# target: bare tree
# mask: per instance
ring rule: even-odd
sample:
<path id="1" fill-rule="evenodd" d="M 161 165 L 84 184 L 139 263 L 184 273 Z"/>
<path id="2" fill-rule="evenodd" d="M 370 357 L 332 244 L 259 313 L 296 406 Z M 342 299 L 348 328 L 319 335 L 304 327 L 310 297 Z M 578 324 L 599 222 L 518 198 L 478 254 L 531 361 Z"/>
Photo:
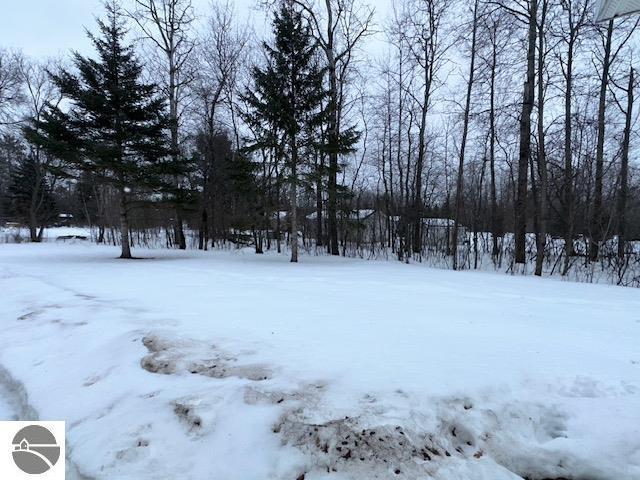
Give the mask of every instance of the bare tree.
<path id="1" fill-rule="evenodd" d="M 341 134 L 345 128 L 342 122 L 345 102 L 345 86 L 352 63 L 356 55 L 356 49 L 365 37 L 372 33 L 371 29 L 375 10 L 360 4 L 357 0 L 319 0 L 325 10 L 317 8 L 314 0 L 291 0 L 306 11 L 309 16 L 316 37 L 325 55 L 327 64 L 329 101 L 328 110 L 327 138 L 329 163 L 328 168 L 327 204 L 329 252 L 333 255 L 339 255 L 337 210 L 339 190 L 338 181 Z"/>
<path id="2" fill-rule="evenodd" d="M 595 163 L 595 170 L 593 203 L 590 229 L 589 258 L 593 261 L 598 258 L 600 247 L 606 236 L 605 221 L 603 213 L 603 191 L 605 152 L 606 113 L 607 95 L 609 87 L 611 67 L 636 28 L 639 23 L 638 19 L 630 28 L 620 25 L 621 38 L 617 41 L 617 47 L 613 49 L 614 25 L 613 19 L 608 22 L 606 30 L 600 31 L 602 44 L 601 70 L 600 87 L 599 91 L 597 124 L 598 128 Z"/>
<path id="3" fill-rule="evenodd" d="M 563 14 L 558 16 L 559 37 L 566 50 L 559 54 L 559 61 L 565 83 L 564 96 L 564 148 L 563 152 L 564 164 L 562 195 L 564 214 L 564 257 L 563 275 L 567 275 L 570 265 L 570 260 L 574 253 L 573 237 L 574 229 L 574 200 L 573 185 L 574 181 L 573 160 L 574 155 L 572 142 L 573 126 L 574 61 L 577 49 L 580 43 L 581 35 L 588 23 L 591 4 L 589 0 L 562 0 L 560 4 Z"/>
<path id="4" fill-rule="evenodd" d="M 201 39 L 195 53 L 194 80 L 189 89 L 193 98 L 192 109 L 198 118 L 196 129 L 203 131 L 205 145 L 204 149 L 205 157 L 200 167 L 203 178 L 203 188 L 200 209 L 200 224 L 199 247 L 206 248 L 212 213 L 211 178 L 215 152 L 215 141 L 218 131 L 224 128 L 224 123 L 221 118 L 221 108 L 227 106 L 233 119 L 233 94 L 238 88 L 238 74 L 245 61 L 244 56 L 247 52 L 250 32 L 247 27 L 237 23 L 232 4 L 226 1 L 211 3 L 209 16 Z M 232 124 L 236 140 L 236 151 L 239 147 L 239 135 Z"/>
<path id="5" fill-rule="evenodd" d="M 192 79 L 192 74 L 187 68 L 190 55 L 195 45 L 191 37 L 191 30 L 194 19 L 193 9 L 191 0 L 133 0 L 137 9 L 130 15 L 136 22 L 146 37 L 165 56 L 165 84 L 166 92 L 169 102 L 169 108 L 171 140 L 171 150 L 174 162 L 177 162 L 180 156 L 180 117 L 185 88 Z M 176 221 L 175 225 L 176 241 L 180 249 L 185 249 L 186 245 L 181 208 L 182 199 L 181 188 L 178 188 L 176 203 Z M 176 179 L 177 186 L 180 187 L 180 179 Z"/>
<path id="6" fill-rule="evenodd" d="M 523 92 L 522 109 L 520 117 L 519 148 L 517 182 L 517 193 L 515 205 L 515 223 L 514 227 L 515 245 L 515 262 L 521 264 L 526 262 L 527 205 L 528 181 L 528 171 L 531 152 L 531 116 L 534 104 L 535 70 L 535 58 L 537 31 L 538 0 L 528 0 L 525 18 L 528 23 L 526 80 L 524 84 Z"/>
<path id="7" fill-rule="evenodd" d="M 543 264 L 547 238 L 548 210 L 548 179 L 547 156 L 545 141 L 545 90 L 548 83 L 545 71 L 547 52 L 546 38 L 547 22 L 547 17 L 549 10 L 549 0 L 541 0 L 540 18 L 538 24 L 538 95 L 537 108 L 538 106 L 537 127 L 537 167 L 540 184 L 540 189 L 537 202 L 538 212 L 538 226 L 536 246 L 536 257 L 535 276 L 542 276 Z"/>
<path id="8" fill-rule="evenodd" d="M 464 165 L 470 119 L 471 103 L 475 74 L 476 50 L 476 46 L 479 16 L 479 1 L 475 0 L 473 8 L 472 33 L 471 46 L 469 64 L 469 74 L 467 84 L 466 98 L 463 119 L 463 129 L 459 155 L 459 159 L 456 188 L 456 194 L 452 244 L 453 267 L 454 271 L 458 269 L 458 241 L 459 223 L 463 206 Z"/>
<path id="9" fill-rule="evenodd" d="M 420 87 L 421 95 L 413 97 L 419 108 L 419 124 L 417 155 L 415 169 L 413 198 L 410 218 L 413 220 L 413 236 L 412 243 L 414 253 L 421 253 L 422 201 L 422 195 L 423 177 L 426 154 L 427 115 L 431 107 L 433 91 L 435 87 L 437 74 L 446 60 L 445 55 L 449 46 L 446 42 L 444 21 L 451 3 L 449 0 L 415 0 L 409 3 L 407 22 L 411 27 L 406 34 L 408 42 L 415 65 L 414 75 L 421 79 Z M 473 56 L 475 62 L 475 52 Z"/>
<path id="10" fill-rule="evenodd" d="M 619 186 L 617 206 L 617 218 L 618 222 L 617 229 L 618 237 L 617 254 L 619 258 L 624 258 L 626 249 L 627 231 L 627 207 L 629 195 L 629 154 L 634 101 L 635 73 L 633 66 L 629 68 L 628 85 L 625 91 L 627 98 L 626 108 L 621 108 L 625 116 L 625 125 L 623 134 L 622 145 Z"/>
<path id="11" fill-rule="evenodd" d="M 22 86 L 22 78 L 20 72 L 20 65 L 23 60 L 20 53 L 0 48 L 0 126 L 5 125 L 14 124 L 18 121 L 16 107 L 24 100 Z"/>
<path id="12" fill-rule="evenodd" d="M 500 105 L 498 97 L 499 91 L 499 75 L 504 69 L 504 62 L 502 58 L 512 41 L 509 34 L 512 28 L 512 23 L 505 12 L 498 8 L 493 8 L 483 16 L 483 40 L 479 42 L 480 46 L 485 45 L 486 51 L 480 48 L 479 55 L 482 59 L 488 80 L 489 107 L 488 112 L 489 146 L 488 150 L 489 170 L 489 198 L 490 217 L 489 221 L 492 240 L 491 254 L 495 264 L 499 259 L 501 250 L 498 241 L 502 233 L 502 224 L 498 211 L 498 177 L 496 169 L 498 142 L 498 117 Z"/>
<path id="13" fill-rule="evenodd" d="M 53 60 L 42 64 L 21 57 L 18 68 L 24 92 L 24 115 L 28 121 L 37 126 L 45 109 L 52 105 L 57 106 L 61 100 L 60 93 L 52 81 L 49 72 L 54 64 Z M 44 206 L 44 202 L 55 183 L 55 177 L 48 183 L 44 180 L 51 172 L 53 164 L 56 160 L 46 153 L 37 145 L 30 145 L 30 157 L 34 170 L 34 184 L 31 190 L 31 197 L 29 203 L 28 221 L 31 241 L 36 242 L 41 241 L 44 225 L 40 214 Z"/>

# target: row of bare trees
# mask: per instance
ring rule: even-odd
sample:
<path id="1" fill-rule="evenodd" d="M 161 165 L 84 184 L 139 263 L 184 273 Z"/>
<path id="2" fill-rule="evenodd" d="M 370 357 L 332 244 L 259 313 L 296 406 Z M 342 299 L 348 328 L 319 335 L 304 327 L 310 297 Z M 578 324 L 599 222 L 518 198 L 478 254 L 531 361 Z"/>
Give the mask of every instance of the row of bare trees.
<path id="1" fill-rule="evenodd" d="M 171 245 L 186 249 L 191 231 L 196 233 L 200 249 L 221 241 L 255 245 L 256 251 L 280 247 L 285 235 L 297 243 L 297 233 L 289 231 L 286 212 L 294 202 L 305 217 L 305 242 L 311 241 L 315 250 L 337 255 L 348 251 L 353 221 L 365 210 L 377 212 L 379 227 L 372 250 L 386 250 L 405 261 L 439 255 L 455 270 L 478 264 L 486 256 L 495 266 L 505 262 L 513 271 L 532 269 L 538 276 L 551 269 L 567 275 L 574 265 L 589 264 L 610 256 L 626 261 L 638 254 L 632 241 L 640 235 L 634 96 L 637 18 L 633 17 L 594 24 L 592 0 L 394 0 L 377 12 L 362 0 L 283 0 L 303 15 L 319 48 L 326 89 L 325 122 L 314 131 L 317 145 L 302 152 L 295 203 L 288 189 L 287 152 L 274 130 L 272 140 L 254 148 L 262 129 L 246 121 L 252 69 L 268 60 L 259 36 L 230 2 L 214 1 L 206 10 L 197 11 L 189 0 L 130 0 L 122 2 L 130 21 L 130 36 L 140 39 L 148 73 L 162 88 L 169 107 L 171 155 L 193 165 L 189 174 L 173 179 L 180 194 L 162 209 L 163 227 Z M 45 73 L 56 65 L 20 60 L 16 53 L 1 51 L 0 56 L 0 121 L 7 136 L 26 118 L 36 116 L 46 104 L 57 100 Z M 74 184 L 84 216 L 95 226 L 108 223 L 108 192 L 88 179 Z M 451 231 L 440 252 L 426 248 L 428 216 L 450 221 Z M 34 151 L 48 190 L 55 189 L 55 160 Z M 281 0 L 256 1 L 254 14 L 270 16 Z M 27 223 L 36 228 L 46 222 L 35 215 Z M 469 263 L 470 250 L 477 260 Z"/>
<path id="2" fill-rule="evenodd" d="M 533 262 L 535 274 L 542 275 L 549 238 L 564 238 L 563 273 L 576 261 L 576 240 L 585 239 L 587 260 L 594 262 L 602 255 L 601 248 L 615 236 L 615 253 L 622 259 L 632 249 L 627 240 L 638 235 L 637 226 L 629 228 L 628 216 L 638 202 L 628 197 L 633 189 L 633 128 L 636 118 L 633 105 L 636 18 L 618 19 L 600 25 L 592 22 L 593 3 L 587 0 L 481 1 L 464 4 L 448 0 L 397 1 L 385 30 L 389 51 L 376 65 L 379 82 L 371 98 L 372 117 L 376 119 L 375 144 L 377 170 L 371 178 L 381 177 L 383 199 L 387 210 L 402 214 L 406 229 L 412 229 L 413 255 L 421 253 L 419 222 L 412 227 L 416 218 L 421 218 L 421 205 L 444 206 L 447 217 L 454 219 L 452 247 L 446 252 L 455 270 L 460 260 L 459 228 L 491 233 L 490 253 L 496 260 L 506 244 L 514 266 Z M 527 251 L 530 234 L 535 234 L 535 250 Z M 400 247 L 404 256 L 409 254 L 408 242 Z"/>

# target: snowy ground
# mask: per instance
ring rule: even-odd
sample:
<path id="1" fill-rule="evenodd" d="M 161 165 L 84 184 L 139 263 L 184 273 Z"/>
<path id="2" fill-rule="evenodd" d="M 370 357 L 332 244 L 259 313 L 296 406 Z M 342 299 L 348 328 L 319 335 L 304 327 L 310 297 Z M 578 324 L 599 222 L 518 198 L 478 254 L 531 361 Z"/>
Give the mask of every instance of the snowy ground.
<path id="1" fill-rule="evenodd" d="M 395 263 L 304 257 L 299 265 L 290 265 L 285 256 L 256 256 L 248 252 L 136 251 L 147 260 L 117 261 L 117 249 L 86 244 L 72 244 L 0 245 L 0 418 L 36 418 L 66 421 L 70 478 L 103 479 L 337 480 L 377 478 L 463 480 L 489 480 L 566 478 L 574 480 L 640 479 L 640 294 L 639 290 L 497 274 L 434 270 Z"/>
<path id="2" fill-rule="evenodd" d="M 92 239 L 92 229 L 84 227 L 68 227 L 63 226 L 59 227 L 48 227 L 43 231 L 42 242 L 63 241 L 70 241 L 63 238 L 65 237 L 76 236 L 85 237 L 88 239 Z M 22 227 L 0 227 L 0 244 L 13 243 L 29 242 L 29 232 L 28 228 Z"/>

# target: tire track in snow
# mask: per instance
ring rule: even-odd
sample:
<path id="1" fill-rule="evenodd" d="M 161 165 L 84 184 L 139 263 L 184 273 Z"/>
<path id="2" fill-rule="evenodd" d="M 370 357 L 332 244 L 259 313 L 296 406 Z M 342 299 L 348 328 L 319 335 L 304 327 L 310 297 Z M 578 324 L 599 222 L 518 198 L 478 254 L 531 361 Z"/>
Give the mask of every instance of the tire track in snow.
<path id="1" fill-rule="evenodd" d="M 13 376 L 1 363 L 0 365 L 0 402 L 9 408 L 10 412 L 8 420 L 19 421 L 39 421 L 39 415 L 35 408 L 30 404 L 27 390 L 24 384 Z M 65 457 L 66 461 L 66 476 L 67 480 L 94 480 L 93 477 L 83 474 L 71 457 L 71 450 L 67 444 Z M 18 276 L 28 276 L 48 285 L 69 291 L 69 289 L 65 289 L 45 281 L 40 277 L 29 275 L 18 275 L 14 272 L 9 270 L 4 272 L 10 277 L 14 278 Z M 78 292 L 70 292 L 85 300 L 91 300 L 93 299 Z"/>
<path id="2" fill-rule="evenodd" d="M 28 394 L 22 382 L 15 379 L 5 367 L 0 364 L 0 396 L 8 407 L 12 410 L 10 420 L 19 421 L 39 421 L 39 415 L 33 406 L 29 403 Z M 67 446 L 66 457 L 66 478 L 69 480 L 93 480 L 93 478 L 81 473 L 72 458 L 70 449 Z"/>

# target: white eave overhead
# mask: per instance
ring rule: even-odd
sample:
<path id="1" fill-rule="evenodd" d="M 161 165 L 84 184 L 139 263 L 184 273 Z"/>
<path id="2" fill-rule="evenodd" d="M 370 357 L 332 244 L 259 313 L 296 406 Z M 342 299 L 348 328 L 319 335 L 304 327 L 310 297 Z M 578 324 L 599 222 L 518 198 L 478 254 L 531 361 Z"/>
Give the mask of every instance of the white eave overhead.
<path id="1" fill-rule="evenodd" d="M 607 21 L 617 17 L 628 15 L 633 13 L 640 12 L 640 0 L 597 0 L 595 8 L 595 21 L 600 22 Z"/>

